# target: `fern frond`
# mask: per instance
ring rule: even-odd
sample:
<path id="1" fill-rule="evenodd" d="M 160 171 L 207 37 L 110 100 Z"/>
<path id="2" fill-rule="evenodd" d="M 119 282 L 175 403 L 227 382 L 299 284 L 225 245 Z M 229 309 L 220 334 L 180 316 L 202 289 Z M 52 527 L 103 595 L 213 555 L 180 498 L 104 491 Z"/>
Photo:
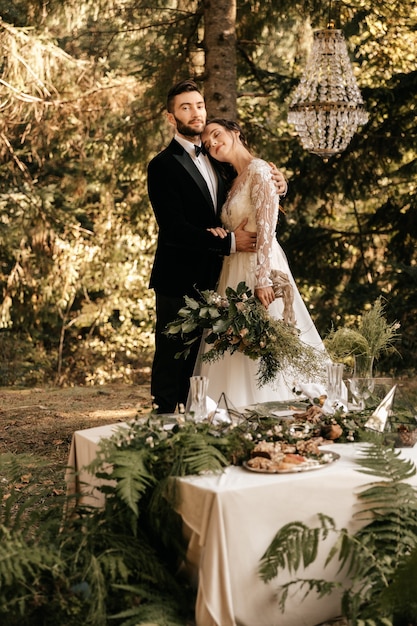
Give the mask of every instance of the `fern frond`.
<path id="1" fill-rule="evenodd" d="M 314 592 L 321 598 L 332 593 L 336 589 L 341 588 L 341 583 L 334 581 L 328 581 L 321 579 L 305 579 L 297 578 L 280 586 L 278 594 L 279 607 L 282 613 L 284 613 L 286 603 L 290 590 L 295 587 L 301 590 L 305 589 L 304 595 L 301 599 L 301 601 L 307 597 L 309 593 Z"/>
<path id="2" fill-rule="evenodd" d="M 329 528 L 334 529 L 334 522 L 332 518 L 324 515 L 320 515 L 320 526 L 316 528 L 310 528 L 300 522 L 292 522 L 282 527 L 274 537 L 269 547 L 260 560 L 259 573 L 262 580 L 266 582 L 277 576 L 279 570 L 286 568 L 290 571 L 297 571 L 301 563 L 305 568 L 316 559 L 320 542 L 326 538 L 329 532 Z"/>
<path id="3" fill-rule="evenodd" d="M 397 482 L 398 477 L 395 477 L 394 481 L 383 481 L 374 483 L 370 483 L 368 487 L 361 492 L 361 499 L 365 504 L 369 501 L 379 506 L 384 510 L 389 510 L 389 508 L 398 509 L 398 502 L 403 508 L 407 507 L 407 509 L 417 510 L 417 505 L 415 501 L 415 491 L 413 486 L 407 483 Z"/>
<path id="4" fill-rule="evenodd" d="M 171 475 L 176 476 L 197 475 L 207 471 L 217 472 L 220 471 L 229 464 L 225 457 L 213 443 L 213 437 L 202 432 L 194 433 L 180 432 L 172 441 L 172 447 L 175 448 L 175 455 L 172 466 Z"/>
<path id="5" fill-rule="evenodd" d="M 401 451 L 390 447 L 375 444 L 370 446 L 362 446 L 359 451 L 359 455 L 355 461 L 358 466 L 361 467 L 360 472 L 364 474 L 377 476 L 381 478 L 395 482 L 403 481 L 412 477 L 416 474 L 416 467 L 412 461 L 401 457 Z"/>
<path id="6" fill-rule="evenodd" d="M 38 596 L 37 600 L 39 605 L 47 602 L 46 589 L 47 589 L 46 580 L 58 578 L 60 573 L 65 572 L 65 563 L 60 557 L 58 550 L 53 546 L 38 545 L 33 542 L 28 544 L 19 532 L 14 533 L 2 526 L 0 530 L 0 614 L 8 615 L 15 611 L 22 616 L 29 612 L 29 606 L 33 607 L 34 598 Z"/>
<path id="7" fill-rule="evenodd" d="M 101 476 L 105 477 L 109 480 L 116 480 L 115 492 L 120 499 L 125 502 L 137 517 L 139 516 L 139 510 L 138 503 L 143 495 L 149 487 L 155 484 L 155 477 L 148 471 L 149 455 L 148 450 L 137 450 L 129 449 L 121 451 L 115 449 L 106 462 L 111 464 L 111 470 L 107 473 Z"/>
<path id="8" fill-rule="evenodd" d="M 142 585 L 122 585 L 118 584 L 112 586 L 115 591 L 128 597 L 135 598 L 135 602 L 130 602 L 133 606 L 108 617 L 109 620 L 125 620 L 120 622 L 120 626 L 132 626 L 158 624 L 158 626 L 184 626 L 185 620 L 185 616 L 181 614 L 181 605 L 178 599 L 159 590 L 152 590 L 150 587 Z"/>
<path id="9" fill-rule="evenodd" d="M 90 600 L 88 610 L 89 617 L 93 617 L 93 624 L 100 624 L 105 623 L 107 614 L 106 603 L 107 592 L 106 594 L 107 582 L 103 570 L 101 566 L 100 559 L 91 553 L 85 573 L 85 579 L 88 583 L 91 589 Z"/>
<path id="10" fill-rule="evenodd" d="M 408 556 L 404 555 L 401 559 L 391 585 L 381 595 L 381 604 L 387 612 L 390 610 L 397 616 L 399 623 L 415 623 L 417 614 L 417 596 L 415 592 L 415 586 L 417 578 L 417 546 Z"/>
<path id="11" fill-rule="evenodd" d="M 0 509 L 0 523 L 6 527 L 11 531 L 16 531 L 28 532 L 32 524 L 35 529 L 39 520 L 39 511 L 38 507 L 39 499 L 37 496 L 25 497 L 22 501 L 21 493 L 13 489 L 8 490 L 7 497 L 3 490 L 0 491 L 0 498 L 2 502 L 2 506 Z"/>
<path id="12" fill-rule="evenodd" d="M 342 613 L 355 626 L 374 626 L 393 625 L 392 601 L 389 608 L 382 610 L 381 598 L 390 597 L 387 592 L 396 579 L 396 572 L 404 563 L 408 564 L 408 555 L 415 555 L 415 563 L 417 567 L 417 495 L 413 486 L 404 482 L 416 474 L 414 464 L 400 457 L 400 453 L 390 448 L 383 448 L 380 442 L 363 448 L 358 464 L 362 473 L 377 476 L 379 480 L 365 486 L 358 494 L 362 509 L 354 517 L 365 525 L 353 536 L 345 528 L 338 531 L 334 527 L 330 529 L 338 534 L 326 558 L 325 565 L 335 558 L 339 559 L 339 572 L 343 571 L 350 583 L 342 595 Z M 308 529 L 303 523 L 295 522 L 286 526 L 277 533 L 261 561 L 260 574 L 265 582 L 277 575 L 279 569 L 285 567 L 291 572 L 317 556 L 317 544 L 322 534 L 322 529 Z M 281 588 L 280 607 L 284 607 L 290 586 L 294 584 L 305 585 L 308 593 L 315 588 L 316 581 L 295 579 Z M 406 616 L 411 622 L 400 621 L 397 623 L 414 623 L 417 618 L 417 613 L 413 608 L 414 604 L 405 598 L 406 605 L 399 614 Z M 325 594 L 331 591 L 332 585 L 327 586 L 321 581 L 320 588 Z M 402 590 L 396 587 L 397 593 Z"/>
<path id="13" fill-rule="evenodd" d="M 111 548 L 101 553 L 98 558 L 100 565 L 100 567 L 103 571 L 107 581 L 112 581 L 116 580 L 123 581 L 127 581 L 132 571 L 128 564 L 125 553 L 115 546 L 112 546 Z"/>

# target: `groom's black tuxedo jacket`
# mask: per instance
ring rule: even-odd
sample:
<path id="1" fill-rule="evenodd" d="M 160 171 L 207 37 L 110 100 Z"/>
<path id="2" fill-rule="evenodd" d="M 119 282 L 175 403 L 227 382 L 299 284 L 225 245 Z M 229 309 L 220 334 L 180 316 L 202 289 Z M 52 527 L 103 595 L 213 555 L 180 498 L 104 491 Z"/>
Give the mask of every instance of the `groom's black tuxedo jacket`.
<path id="1" fill-rule="evenodd" d="M 185 295 L 195 295 L 194 288 L 202 290 L 215 288 L 221 267 L 223 256 L 230 253 L 230 234 L 224 239 L 212 235 L 205 229 L 220 225 L 219 213 L 226 196 L 226 184 L 216 170 L 218 181 L 217 207 L 214 207 L 207 185 L 190 156 L 175 139 L 148 164 L 148 191 L 159 229 L 156 253 L 149 286 L 161 295 L 181 297 Z"/>

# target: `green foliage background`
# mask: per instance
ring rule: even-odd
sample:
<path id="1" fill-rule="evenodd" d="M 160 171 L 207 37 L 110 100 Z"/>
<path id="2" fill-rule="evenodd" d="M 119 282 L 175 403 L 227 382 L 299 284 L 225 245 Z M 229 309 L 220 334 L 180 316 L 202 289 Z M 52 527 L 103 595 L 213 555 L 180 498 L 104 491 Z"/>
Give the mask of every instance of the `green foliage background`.
<path id="1" fill-rule="evenodd" d="M 151 157 L 169 142 L 171 134 L 163 115 L 166 92 L 175 80 L 195 75 L 204 89 L 204 1 L 84 0 L 18 0 L 12 3 L 0 0 L 0 44 L 4 61 L 0 70 L 0 282 L 1 286 L 0 335 L 2 384 L 35 384 L 53 381 L 59 384 L 91 384 L 117 380 L 139 382 L 152 353 L 153 294 L 146 288 L 156 240 L 156 230 L 146 192 L 146 166 Z M 343 30 L 370 119 L 343 154 L 327 163 L 303 150 L 286 118 L 290 94 L 300 80 L 310 46 L 312 29 L 327 27 L 330 3 L 318 0 L 242 0 L 237 6 L 238 72 L 238 111 L 256 153 L 277 163 L 291 182 L 278 232 L 296 279 L 322 336 L 334 326 L 350 324 L 380 296 L 384 297 L 388 320 L 401 322 L 399 355 L 380 360 L 378 366 L 383 372 L 414 371 L 417 300 L 416 239 L 416 42 L 417 2 L 375 0 L 334 1 L 331 7 L 332 16 Z"/>

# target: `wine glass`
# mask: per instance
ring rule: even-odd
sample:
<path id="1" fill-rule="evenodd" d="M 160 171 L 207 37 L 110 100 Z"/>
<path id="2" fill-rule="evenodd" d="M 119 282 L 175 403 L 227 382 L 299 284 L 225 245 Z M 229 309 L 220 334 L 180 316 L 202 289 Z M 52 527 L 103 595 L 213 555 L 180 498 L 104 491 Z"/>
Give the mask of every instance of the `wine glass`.
<path id="1" fill-rule="evenodd" d="M 366 406 L 366 401 L 372 396 L 374 389 L 375 382 L 373 377 L 365 377 L 361 378 L 357 377 L 351 377 L 349 381 L 350 390 L 353 398 L 357 406 L 360 410 L 364 410 Z"/>
<path id="2" fill-rule="evenodd" d="M 374 356 L 367 354 L 360 354 L 354 356 L 354 368 L 353 377 L 349 381 L 351 393 L 359 409 L 362 410 L 366 408 L 366 402 L 371 396 L 374 390 L 375 383 L 373 375 L 373 368 Z"/>

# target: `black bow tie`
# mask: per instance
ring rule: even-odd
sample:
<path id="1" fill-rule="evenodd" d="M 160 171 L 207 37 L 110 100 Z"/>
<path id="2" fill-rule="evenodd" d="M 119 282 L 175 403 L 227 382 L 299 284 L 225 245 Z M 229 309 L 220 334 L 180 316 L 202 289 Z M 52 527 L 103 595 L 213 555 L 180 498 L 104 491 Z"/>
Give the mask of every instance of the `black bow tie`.
<path id="1" fill-rule="evenodd" d="M 195 145 L 195 151 L 197 158 L 200 154 L 204 155 L 208 154 L 207 153 L 205 148 L 204 145 L 198 146 L 199 145 Z"/>

